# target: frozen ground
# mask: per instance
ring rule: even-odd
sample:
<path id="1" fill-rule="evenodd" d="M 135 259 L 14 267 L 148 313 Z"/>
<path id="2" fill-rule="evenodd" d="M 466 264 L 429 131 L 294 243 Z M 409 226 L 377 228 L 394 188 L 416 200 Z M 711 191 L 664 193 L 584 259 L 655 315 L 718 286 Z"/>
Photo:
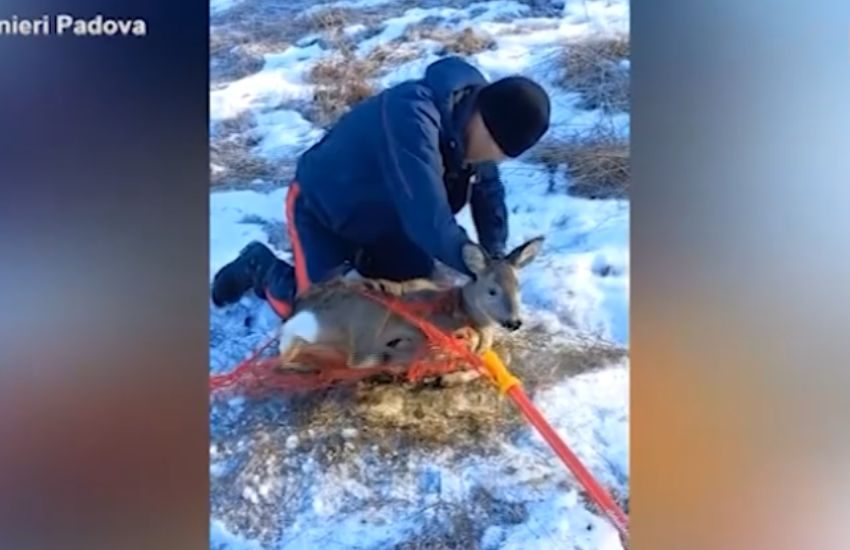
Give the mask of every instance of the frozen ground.
<path id="1" fill-rule="evenodd" d="M 620 548 L 612 527 L 589 505 L 581 489 L 536 434 L 520 425 L 461 453 L 451 445 L 421 447 L 409 443 L 386 451 L 361 416 L 348 425 L 308 427 L 294 420 L 301 412 L 290 400 L 255 403 L 236 398 L 223 404 L 211 404 L 211 545 L 215 548 L 342 549 L 420 548 L 413 543 L 434 542 L 434 548 L 600 549 Z M 629 243 L 629 206 L 627 201 L 579 199 L 563 192 L 569 182 L 563 170 L 549 171 L 525 158 L 503 165 L 510 219 L 510 247 L 538 234 L 547 235 L 543 254 L 521 274 L 523 303 L 529 323 L 541 327 L 562 345 L 598 340 L 628 347 Z M 608 31 L 628 31 L 629 8 L 626 1 L 568 0 L 559 17 L 539 17 L 534 10 L 542 3 L 498 0 L 430 8 L 410 8 L 388 19 L 357 46 L 362 53 L 401 35 L 407 25 L 437 16 L 446 25 L 462 28 L 470 21 L 495 36 L 497 47 L 471 57 L 490 79 L 517 72 L 538 77 L 552 94 L 554 136 L 590 126 L 605 117 L 627 136 L 629 121 L 628 113 L 612 115 L 578 109 L 576 94 L 555 85 L 551 63 L 560 41 Z M 562 380 L 535 393 L 533 400 L 595 475 L 623 501 L 628 500 L 628 357 Z M 326 52 L 319 42 L 307 40 L 266 55 L 262 70 L 211 90 L 211 125 L 250 112 L 256 116 L 253 153 L 274 163 L 293 158 L 322 134 L 295 107 L 313 96 L 303 75 Z M 285 259 L 291 258 L 282 218 L 285 189 L 271 181 L 269 193 L 248 189 L 211 192 L 210 277 L 252 239 L 266 242 Z M 262 301 L 250 296 L 226 310 L 210 309 L 211 372 L 228 370 L 278 326 L 275 317 Z M 423 43 L 423 56 L 388 70 L 380 79 L 382 86 L 420 75 L 428 63 L 436 59 L 437 44 Z M 324 453 L 330 437 L 347 460 L 325 462 L 317 451 L 320 431 Z M 395 0 L 352 0 L 333 4 L 348 7 L 395 5 Z M 240 0 L 219 0 L 210 5 L 219 21 Z M 469 212 L 462 212 L 461 222 L 474 234 Z"/>

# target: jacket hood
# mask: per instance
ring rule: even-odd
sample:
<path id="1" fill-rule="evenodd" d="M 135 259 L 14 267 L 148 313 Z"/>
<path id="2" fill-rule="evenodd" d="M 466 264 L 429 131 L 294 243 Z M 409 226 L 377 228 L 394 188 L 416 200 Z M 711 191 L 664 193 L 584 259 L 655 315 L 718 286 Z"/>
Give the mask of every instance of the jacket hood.
<path id="1" fill-rule="evenodd" d="M 431 64 L 427 67 L 423 81 L 434 95 L 434 99 L 443 121 L 443 137 L 453 146 L 455 159 L 455 164 L 460 164 L 464 155 L 463 149 L 464 145 L 460 132 L 471 113 L 471 101 L 461 101 L 475 95 L 478 89 L 489 83 L 482 73 L 472 65 L 460 57 L 451 56 L 442 59 Z"/>
<path id="2" fill-rule="evenodd" d="M 487 81 L 480 71 L 460 57 L 452 56 L 440 60 L 433 63 L 426 68 L 424 80 L 426 84 L 433 92 L 438 104 L 446 104 L 450 106 L 454 95 L 466 88 L 486 85 Z"/>

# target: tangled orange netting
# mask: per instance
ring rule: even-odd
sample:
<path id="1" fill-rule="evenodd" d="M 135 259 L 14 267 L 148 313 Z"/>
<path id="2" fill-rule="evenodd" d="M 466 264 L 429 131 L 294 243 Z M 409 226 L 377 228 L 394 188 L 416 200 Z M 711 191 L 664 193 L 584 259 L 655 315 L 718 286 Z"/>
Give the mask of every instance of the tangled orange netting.
<path id="1" fill-rule="evenodd" d="M 210 389 L 213 393 L 236 390 L 249 395 L 257 395 L 272 392 L 288 392 L 311 391 L 341 384 L 352 383 L 378 375 L 388 375 L 394 378 L 415 382 L 426 378 L 475 366 L 479 358 L 469 350 L 468 343 L 464 338 L 447 334 L 426 320 L 425 315 L 447 305 L 443 302 L 423 303 L 404 302 L 400 299 L 368 290 L 362 289 L 364 295 L 383 304 L 391 311 L 417 327 L 425 334 L 428 344 L 410 365 L 390 365 L 361 369 L 352 369 L 347 366 L 347 359 L 342 351 L 315 346 L 306 346 L 293 361 L 300 365 L 312 367 L 309 372 L 285 370 L 277 353 L 269 355 L 268 351 L 274 349 L 276 337 L 270 337 L 246 359 L 229 372 L 212 375 L 210 379 Z"/>

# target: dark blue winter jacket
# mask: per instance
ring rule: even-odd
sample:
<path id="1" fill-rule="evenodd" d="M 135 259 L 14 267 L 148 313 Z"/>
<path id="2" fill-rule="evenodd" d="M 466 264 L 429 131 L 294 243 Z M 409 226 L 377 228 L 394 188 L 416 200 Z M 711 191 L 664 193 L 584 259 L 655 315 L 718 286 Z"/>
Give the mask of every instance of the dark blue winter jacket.
<path id="1" fill-rule="evenodd" d="M 448 57 L 429 65 L 423 79 L 398 84 L 359 104 L 341 118 L 329 132 L 299 159 L 296 178 L 310 206 L 325 225 L 355 245 L 370 245 L 389 235 L 397 235 L 401 232 L 426 253 L 457 270 L 469 274 L 462 260 L 461 247 L 469 238 L 453 217 L 469 202 L 480 244 L 493 254 L 503 254 L 507 236 L 507 213 L 504 200 L 504 190 L 496 164 L 490 163 L 474 166 L 464 165 L 463 129 L 472 113 L 476 91 L 488 82 L 478 70 L 458 57 Z"/>

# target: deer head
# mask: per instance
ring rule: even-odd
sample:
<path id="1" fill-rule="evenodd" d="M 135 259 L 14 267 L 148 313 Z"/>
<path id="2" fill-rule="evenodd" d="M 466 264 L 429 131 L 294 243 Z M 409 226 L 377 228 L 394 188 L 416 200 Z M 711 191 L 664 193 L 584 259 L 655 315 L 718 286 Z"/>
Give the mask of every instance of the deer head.
<path id="1" fill-rule="evenodd" d="M 480 245 L 473 243 L 466 244 L 462 251 L 465 264 L 475 277 L 463 289 L 464 305 L 475 323 L 480 326 L 498 324 L 512 331 L 519 329 L 522 323 L 520 316 L 520 297 L 518 279 L 518 270 L 530 263 L 540 251 L 544 238 L 540 235 L 520 245 L 503 258 L 492 258 Z"/>

